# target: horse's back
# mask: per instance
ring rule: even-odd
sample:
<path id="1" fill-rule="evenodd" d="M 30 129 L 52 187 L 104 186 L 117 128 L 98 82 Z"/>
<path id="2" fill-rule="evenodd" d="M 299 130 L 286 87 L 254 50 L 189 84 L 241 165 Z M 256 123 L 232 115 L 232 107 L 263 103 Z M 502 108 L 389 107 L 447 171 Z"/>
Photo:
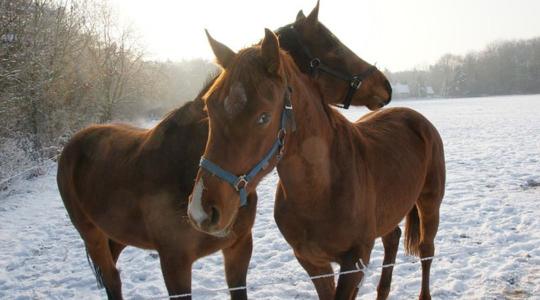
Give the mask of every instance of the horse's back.
<path id="1" fill-rule="evenodd" d="M 440 182 L 439 186 L 444 186 L 446 169 L 445 168 L 444 149 L 442 139 L 436 127 L 425 117 L 420 113 L 412 109 L 403 107 L 397 107 L 380 110 L 367 115 L 359 119 L 356 124 L 361 128 L 365 129 L 365 124 L 370 124 L 372 129 L 376 131 L 384 131 L 389 137 L 387 138 L 399 144 L 396 146 L 402 149 L 417 149 L 417 153 L 421 154 L 427 165 L 426 168 L 427 172 L 426 177 L 431 178 L 437 178 Z M 403 136 L 408 136 L 408 139 L 404 139 Z"/>
<path id="2" fill-rule="evenodd" d="M 381 139 L 385 147 L 392 146 L 388 144 L 399 146 L 417 146 L 436 147 L 442 149 L 442 140 L 435 126 L 426 118 L 421 114 L 413 109 L 401 107 L 395 108 L 388 108 L 368 113 L 355 122 L 355 127 L 363 136 L 367 136 L 367 142 L 369 143 L 371 139 Z M 396 145 L 400 143 L 406 143 L 402 145 Z"/>
<path id="3" fill-rule="evenodd" d="M 58 173 L 67 172 L 69 168 L 73 173 L 73 169 L 80 167 L 81 164 L 91 164 L 95 167 L 96 165 L 111 166 L 115 158 L 127 159 L 126 155 L 133 153 L 136 148 L 142 144 L 146 130 L 122 124 L 111 124 L 109 125 L 98 125 L 90 126 L 76 133 L 65 146 L 59 160 Z"/>
<path id="4" fill-rule="evenodd" d="M 386 149 L 390 154 L 395 153 L 403 158 L 408 157 L 402 152 L 413 152 L 411 155 L 417 154 L 427 159 L 444 159 L 443 143 L 439 133 L 433 124 L 421 114 L 413 109 L 401 107 L 378 110 L 367 114 L 355 122 L 355 126 L 362 140 L 368 147 L 372 147 L 378 150 Z"/>
<path id="5" fill-rule="evenodd" d="M 89 155 L 91 151 L 106 150 L 112 151 L 125 149 L 131 146 L 140 144 L 145 134 L 148 130 L 143 129 L 124 124 L 106 124 L 104 125 L 96 125 L 88 127 L 75 134 L 66 147 L 70 147 L 70 144 L 77 145 Z"/>

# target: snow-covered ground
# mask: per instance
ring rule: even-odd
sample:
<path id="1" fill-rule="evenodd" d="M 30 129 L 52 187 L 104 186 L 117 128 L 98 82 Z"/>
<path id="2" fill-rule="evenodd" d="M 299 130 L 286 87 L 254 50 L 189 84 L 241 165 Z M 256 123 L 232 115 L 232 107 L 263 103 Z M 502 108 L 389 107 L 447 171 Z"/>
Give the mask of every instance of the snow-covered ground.
<path id="1" fill-rule="evenodd" d="M 433 299 L 540 299 L 540 95 L 526 96 L 418 101 L 394 101 L 392 106 L 407 106 L 418 110 L 430 119 L 439 130 L 445 143 L 447 164 L 447 192 L 442 206 L 440 226 L 436 241 L 436 259 L 433 264 L 431 286 Z M 5 191 L 0 192 L 0 299 L 60 299 L 73 298 L 98 299 L 106 297 L 104 291 L 97 289 L 94 277 L 87 263 L 82 241 L 70 222 L 57 191 L 54 165 L 45 175 L 29 180 L 19 180 Z M 254 250 L 248 276 L 249 296 L 254 299 L 316 299 L 315 291 L 305 272 L 296 261 L 273 221 L 273 197 L 277 177 L 274 172 L 259 185 L 259 207 L 254 232 Z M 130 299 L 155 298 L 166 294 L 157 256 L 154 252 L 128 247 L 119 259 L 124 295 Z M 223 299 L 228 297 L 226 293 L 206 293 L 203 289 L 225 287 L 221 254 L 215 254 L 198 261 L 193 267 L 193 291 L 196 299 Z M 401 244 L 394 273 L 390 299 L 412 299 L 417 297 L 421 279 L 420 266 L 413 257 L 404 256 Z M 381 242 L 377 241 L 373 253 L 368 276 L 360 292 L 359 299 L 374 299 L 383 255 Z M 343 112 L 352 119 L 359 118 L 366 110 L 355 109 Z"/>

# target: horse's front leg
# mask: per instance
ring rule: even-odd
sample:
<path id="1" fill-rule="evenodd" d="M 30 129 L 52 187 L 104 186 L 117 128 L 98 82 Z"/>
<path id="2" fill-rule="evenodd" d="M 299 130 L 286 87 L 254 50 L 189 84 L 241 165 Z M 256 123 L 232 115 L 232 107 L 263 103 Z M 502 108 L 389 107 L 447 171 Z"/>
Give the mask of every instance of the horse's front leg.
<path id="1" fill-rule="evenodd" d="M 175 299 L 191 299 L 191 272 L 193 260 L 173 247 L 174 248 L 160 249 L 158 250 L 160 258 L 160 261 L 166 287 L 170 296 L 176 296 Z M 186 296 L 181 297 L 178 295 L 183 295 L 186 294 Z"/>
<path id="2" fill-rule="evenodd" d="M 252 235 L 250 231 L 249 233 L 239 238 L 231 247 L 225 248 L 222 250 L 225 264 L 225 270 L 227 283 L 229 288 L 241 288 L 236 290 L 230 291 L 231 299 L 247 299 L 247 289 L 242 287 L 246 287 L 246 280 L 248 268 L 252 252 Z"/>
<path id="3" fill-rule="evenodd" d="M 320 300 L 330 300 L 334 298 L 335 290 L 335 285 L 334 276 L 328 276 L 317 277 L 323 275 L 332 274 L 333 270 L 330 263 L 315 264 L 305 259 L 300 256 L 295 254 L 298 261 L 307 272 L 312 279 L 312 281 L 315 286 L 317 294 Z"/>
<path id="4" fill-rule="evenodd" d="M 355 299 L 358 292 L 360 282 L 364 279 L 364 272 L 359 271 L 353 273 L 343 274 L 339 276 L 335 299 L 350 300 Z M 369 243 L 363 244 L 357 252 L 347 256 L 343 258 L 343 262 L 340 267 L 340 272 L 356 270 L 359 268 L 363 268 L 362 263 L 367 267 L 370 257 L 371 251 L 374 244 L 374 240 Z"/>

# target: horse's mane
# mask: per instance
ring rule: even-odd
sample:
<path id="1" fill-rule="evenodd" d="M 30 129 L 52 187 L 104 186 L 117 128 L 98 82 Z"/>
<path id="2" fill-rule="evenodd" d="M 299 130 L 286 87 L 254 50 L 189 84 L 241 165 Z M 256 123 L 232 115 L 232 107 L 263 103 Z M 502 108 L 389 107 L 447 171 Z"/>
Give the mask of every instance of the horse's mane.
<path id="1" fill-rule="evenodd" d="M 285 69 L 298 74 L 305 74 L 309 82 L 312 85 L 308 88 L 313 89 L 313 93 L 317 95 L 316 99 L 312 99 L 320 104 L 329 121 L 332 128 L 336 129 L 336 122 L 340 122 L 337 120 L 346 120 L 346 118 L 344 117 L 331 106 L 325 102 L 324 95 L 320 89 L 319 85 L 314 83 L 312 77 L 301 71 L 300 67 L 298 65 L 293 56 L 286 51 L 280 51 L 281 61 Z M 294 89 L 293 92 L 294 95 Z"/>
<path id="2" fill-rule="evenodd" d="M 309 62 L 311 58 L 304 48 L 299 39 L 298 34 L 293 26 L 293 23 L 281 27 L 274 31 L 278 37 L 280 45 L 280 48 L 285 49 L 291 56 L 300 70 L 304 73 L 309 74 L 310 72 L 309 67 Z"/>
<path id="3" fill-rule="evenodd" d="M 204 103 L 202 99 L 203 96 L 216 80 L 220 75 L 221 71 L 216 71 L 208 75 L 204 83 L 202 88 L 194 99 L 183 104 L 181 107 L 174 109 L 168 113 L 164 117 L 157 126 L 169 123 L 182 124 L 198 121 L 206 117 L 206 114 L 204 110 Z"/>
<path id="4" fill-rule="evenodd" d="M 204 82 L 203 87 L 199 92 L 196 98 L 197 100 L 201 99 L 214 82 L 220 75 L 222 72 L 222 70 L 221 69 L 217 69 L 219 70 L 213 72 L 207 76 L 206 80 Z"/>

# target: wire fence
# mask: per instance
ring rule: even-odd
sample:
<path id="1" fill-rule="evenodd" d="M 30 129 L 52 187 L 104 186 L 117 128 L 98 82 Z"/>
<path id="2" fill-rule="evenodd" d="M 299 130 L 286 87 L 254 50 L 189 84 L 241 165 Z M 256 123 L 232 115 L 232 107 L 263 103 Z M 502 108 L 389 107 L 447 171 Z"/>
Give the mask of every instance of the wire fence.
<path id="1" fill-rule="evenodd" d="M 323 274 L 293 279 L 291 280 L 275 279 L 248 285 L 230 288 L 198 288 L 196 293 L 190 293 L 170 295 L 149 296 L 148 299 L 180 299 L 189 297 L 231 292 L 241 290 L 254 290 L 262 287 L 275 286 L 286 283 L 289 283 L 295 285 L 302 282 L 331 277 L 335 278 L 336 276 L 352 274 L 362 272 L 364 275 L 358 286 L 359 289 L 363 284 L 370 271 L 374 269 L 382 269 L 397 266 L 411 265 L 419 263 L 423 261 L 448 258 L 452 259 L 457 255 L 463 256 L 465 251 L 470 252 L 470 250 L 464 250 L 446 253 L 447 254 L 420 258 L 416 258 L 410 261 L 404 261 L 374 266 L 368 266 L 361 260 L 356 264 L 356 268 L 352 270 Z M 492 249 L 498 247 L 496 246 L 485 245 L 482 247 L 477 247 L 484 249 Z"/>
<path id="2" fill-rule="evenodd" d="M 323 274 L 290 280 L 289 282 L 294 285 L 301 281 L 314 280 L 331 277 L 335 278 L 336 276 L 353 274 L 361 272 L 364 275 L 358 286 L 359 289 L 363 284 L 365 279 L 368 275 L 368 271 L 375 267 L 369 267 L 360 259 L 355 266 L 356 268 L 352 270 Z M 262 287 L 273 286 L 288 282 L 284 280 L 269 280 L 269 281 L 252 284 L 248 286 L 242 286 L 230 288 L 199 288 L 196 294 L 212 294 L 230 292 L 241 290 L 254 290 Z M 379 265 L 378 267 L 383 269 L 399 265 L 416 264 L 423 261 L 436 259 L 435 255 L 429 257 L 421 258 L 406 262 L 392 263 Z M 148 297 L 151 299 L 180 299 L 195 296 L 195 293 L 185 293 L 183 294 L 155 296 Z"/>

